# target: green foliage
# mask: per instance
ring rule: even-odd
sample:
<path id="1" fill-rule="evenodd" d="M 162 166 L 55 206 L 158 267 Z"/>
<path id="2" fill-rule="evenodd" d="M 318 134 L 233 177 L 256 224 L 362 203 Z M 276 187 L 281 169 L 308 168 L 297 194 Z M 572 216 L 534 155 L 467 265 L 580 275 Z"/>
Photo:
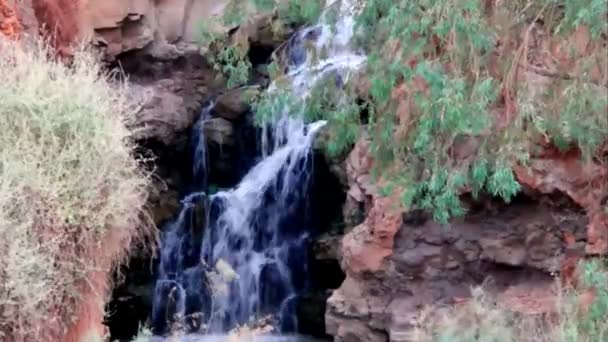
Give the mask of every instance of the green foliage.
<path id="1" fill-rule="evenodd" d="M 495 117 L 491 110 L 499 99 L 498 92 L 506 75 L 491 74 L 489 64 L 499 33 L 496 26 L 489 23 L 484 2 L 473 0 L 443 0 L 405 1 L 371 0 L 366 2 L 357 20 L 357 43 L 369 52 L 368 69 L 370 88 L 368 102 L 371 115 L 368 131 L 376 166 L 375 174 L 395 184 L 390 189 L 404 189 L 403 204 L 408 208 L 420 208 L 432 212 L 435 220 L 445 223 L 451 217 L 465 213 L 457 200 L 461 189 L 471 189 L 475 196 L 484 190 L 509 202 L 521 189 L 511 169 L 515 162 L 527 163 L 529 148 L 526 144 L 536 136 L 549 136 L 556 145 L 566 149 L 577 145 L 587 157 L 591 157 L 606 137 L 608 125 L 605 115 L 608 100 L 603 86 L 596 86 L 585 79 L 565 80 L 561 91 L 549 98 L 520 99 L 521 114 L 507 130 L 495 131 Z M 539 3 L 524 1 L 507 2 L 508 10 L 530 20 L 541 13 L 550 13 L 558 20 L 554 32 L 572 31 L 580 24 L 588 25 L 595 38 L 606 31 L 607 0 L 571 1 L 546 0 Z M 458 153 L 458 146 L 466 146 L 470 141 L 476 147 L 463 156 Z M 395 88 L 401 84 L 408 94 L 394 97 Z M 513 24 L 529 25 L 518 21 L 519 17 L 513 16 Z M 401 101 L 410 101 L 406 108 L 400 107 Z"/>
<path id="2" fill-rule="evenodd" d="M 321 0 L 290 0 L 286 1 L 282 1 L 278 3 L 278 12 L 279 18 L 288 24 L 293 24 L 300 25 L 304 23 L 314 23 L 320 15 L 324 7 L 325 1 Z"/>
<path id="3" fill-rule="evenodd" d="M 584 158 L 588 160 L 592 158 L 597 148 L 606 138 L 608 130 L 608 119 L 605 114 L 608 107 L 608 100 L 605 87 L 581 80 L 556 82 L 556 86 L 564 88 L 556 93 L 544 94 L 540 96 L 529 96 L 530 92 L 524 92 L 520 97 L 521 119 L 531 123 L 531 129 L 544 136 L 550 137 L 555 146 L 563 150 L 567 150 L 574 146 L 580 148 L 583 153 Z"/>
<path id="4" fill-rule="evenodd" d="M 607 260 L 594 259 L 590 261 L 580 263 L 578 268 L 582 270 L 582 288 L 585 290 L 592 290 L 595 296 L 587 308 L 581 308 L 581 302 L 580 297 L 576 293 L 570 294 L 566 297 L 566 303 L 568 306 L 562 309 L 562 313 L 568 315 L 563 321 L 561 325 L 565 340 L 569 342 L 582 341 L 606 341 L 608 337 L 608 267 Z"/>
<path id="5" fill-rule="evenodd" d="M 221 19 L 222 23 L 225 27 L 235 27 L 240 25 L 245 20 L 247 13 L 247 3 L 243 3 L 243 0 L 229 0 L 224 10 L 223 15 Z M 258 4 L 256 1 L 256 5 Z M 261 4 L 264 5 L 264 3 Z"/>
<path id="6" fill-rule="evenodd" d="M 228 88 L 233 88 L 244 84 L 248 81 L 251 64 L 247 58 L 244 51 L 236 46 L 226 46 L 221 49 L 217 56 L 217 59 L 213 58 L 210 60 L 220 66 L 221 71 L 223 74 L 228 76 L 227 85 Z"/>
<path id="7" fill-rule="evenodd" d="M 248 47 L 241 44 L 227 44 L 228 37 L 211 29 L 213 22 L 206 25 L 199 25 L 198 40 L 200 44 L 208 49 L 206 55 L 209 63 L 227 79 L 227 88 L 233 88 L 244 85 L 249 81 L 249 75 L 252 67 L 247 55 Z M 232 17 L 226 20 L 233 20 Z"/>
<path id="8" fill-rule="evenodd" d="M 230 0 L 227 4 L 221 17 L 209 20 L 209 22 L 203 23 L 199 26 L 198 39 L 200 45 L 208 49 L 205 55 L 216 70 L 226 77 L 228 89 L 247 84 L 252 67 L 247 55 L 249 47 L 248 42 L 238 41 L 227 35 L 221 33 L 220 27 L 237 27 L 244 24 L 251 13 L 252 9 L 259 12 L 269 12 L 273 10 L 277 11 L 276 26 L 286 26 L 301 25 L 314 22 L 319 17 L 325 4 L 324 0 L 290 0 L 286 1 L 268 0 Z M 283 31 L 277 28 L 277 34 Z"/>
<path id="9" fill-rule="evenodd" d="M 360 129 L 359 113 L 362 110 L 356 102 L 353 94 L 349 93 L 345 93 L 337 87 L 338 80 L 336 74 L 328 74 L 315 85 L 302 105 L 304 118 L 311 121 L 325 119 L 330 129 L 330 133 L 326 142 L 327 151 L 332 156 L 336 156 L 345 152 L 355 142 L 359 135 Z"/>
<path id="10" fill-rule="evenodd" d="M 367 73 L 369 93 L 358 100 L 354 93 L 354 84 L 347 85 L 347 94 L 338 96 L 334 78 L 330 77 L 316 85 L 306 99 L 298 99 L 281 90 L 261 97 L 257 105 L 258 121 L 264 122 L 287 110 L 302 109 L 293 114 L 302 115 L 308 120 L 327 120 L 329 129 L 328 153 L 339 156 L 364 134 L 369 139 L 371 152 L 375 160 L 373 174 L 388 183 L 384 188 L 386 195 L 397 189 L 404 189 L 401 197 L 406 208 L 418 208 L 430 211 L 436 220 L 443 223 L 465 212 L 459 201 L 459 194 L 470 189 L 474 196 L 486 192 L 510 202 L 521 189 L 511 168 L 517 163 L 525 165 L 530 157 L 531 142 L 546 136 L 557 146 L 565 150 L 575 146 L 581 149 L 585 158 L 591 159 L 608 132 L 605 110 L 608 104 L 604 86 L 593 84 L 584 72 L 581 78 L 565 78 L 557 81 L 547 94 L 539 95 L 531 89 L 520 89 L 514 103 L 520 110 L 507 128 L 497 129 L 497 116 L 494 110 L 503 100 L 501 90 L 507 88 L 509 65 L 498 73 L 490 67 L 491 57 L 506 52 L 495 48 L 505 32 L 504 27 L 488 22 L 487 2 L 472 0 L 434 0 L 412 1 L 367 0 L 356 17 L 356 43 L 368 52 Z M 508 29 L 514 32 L 525 30 L 535 18 L 543 18 L 550 33 L 569 34 L 580 25 L 588 25 L 594 40 L 607 33 L 607 0 L 545 0 L 538 2 L 519 0 L 498 4 L 509 13 L 513 13 Z M 314 21 L 319 15 L 325 3 L 315 0 L 292 0 L 277 4 L 278 17 L 286 23 Z M 334 24 L 338 14 L 336 6 L 326 8 L 325 19 Z M 500 58 L 503 64 L 514 63 L 517 51 L 513 49 Z M 270 67 L 272 78 L 277 81 L 282 77 L 278 67 Z M 257 0 L 256 7 L 270 9 L 272 1 Z M 364 109 L 369 117 L 363 128 L 360 115 Z M 241 75 L 238 68 L 230 68 L 233 74 Z M 598 61 L 590 60 L 589 67 Z M 396 89 L 404 90 L 396 96 Z"/>
<path id="11" fill-rule="evenodd" d="M 608 1 L 604 0 L 564 0 L 560 1 L 556 0 L 545 0 L 545 2 L 555 5 L 562 5 L 564 9 L 564 16 L 559 29 L 569 31 L 576 29 L 577 26 L 582 25 L 586 25 L 589 29 L 593 38 L 599 38 L 601 34 L 608 35 L 608 23 L 607 19 L 608 11 Z"/>
<path id="12" fill-rule="evenodd" d="M 400 185 L 406 192 L 403 196 L 405 207 L 420 208 L 433 212 L 434 219 L 445 224 L 450 218 L 465 213 L 457 197 L 461 189 L 471 186 L 476 194 L 484 188 L 508 200 L 518 191 L 519 187 L 511 172 L 498 166 L 501 161 L 477 160 L 455 160 L 452 149 L 455 143 L 481 136 L 491 128 L 492 122 L 488 109 L 497 97 L 498 82 L 479 66 L 491 53 L 494 43 L 494 32 L 487 27 L 480 1 L 402 1 L 397 4 L 391 1 L 374 0 L 366 3 L 357 21 L 359 43 L 371 47 L 368 66 L 371 86 L 369 100 L 375 109 L 370 124 L 372 147 L 381 176 Z M 391 93 L 397 84 L 406 84 L 413 104 L 407 108 L 406 117 L 397 117 L 397 104 Z M 430 42 L 436 38 L 454 47 L 442 54 L 437 54 Z M 374 41 L 395 41 L 390 63 L 386 62 L 387 46 L 376 46 Z M 396 137 L 396 126 L 408 126 L 407 131 Z M 414 64 L 406 62 L 410 60 L 419 60 Z M 409 169 L 416 172 L 402 172 Z"/>

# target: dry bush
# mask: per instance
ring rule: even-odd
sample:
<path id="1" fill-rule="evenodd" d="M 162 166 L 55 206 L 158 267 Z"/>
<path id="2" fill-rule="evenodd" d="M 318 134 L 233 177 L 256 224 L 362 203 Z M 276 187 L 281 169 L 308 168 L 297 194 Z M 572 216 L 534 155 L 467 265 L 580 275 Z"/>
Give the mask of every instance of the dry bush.
<path id="1" fill-rule="evenodd" d="M 412 341 L 419 342 L 437 341 L 442 342 L 589 342 L 608 341 L 608 270 L 602 267 L 598 260 L 581 264 L 583 285 L 578 289 L 565 289 L 556 284 L 559 289 L 553 311 L 542 315 L 521 314 L 510 311 L 492 300 L 492 296 L 481 287 L 472 288 L 472 299 L 452 307 L 428 308 L 419 316 L 411 337 Z"/>
<path id="2" fill-rule="evenodd" d="M 132 239 L 148 236 L 151 227 L 142 210 L 146 202 L 149 177 L 133 154 L 133 147 L 123 120 L 130 109 L 124 97 L 126 85 L 111 83 L 92 54 L 77 52 L 69 66 L 53 58 L 50 50 L 41 43 L 26 47 L 0 40 L 0 73 L 3 84 L 0 88 L 0 340 L 15 341 L 23 340 L 34 341 L 59 340 L 78 319 L 77 315 L 79 304 L 92 298 L 80 298 L 81 293 L 95 293 L 100 281 L 91 279 L 91 274 L 108 276 L 117 261 L 124 257 Z"/>
<path id="3" fill-rule="evenodd" d="M 429 308 L 422 313 L 418 320 L 418 324 L 413 334 L 413 340 L 421 342 L 435 341 L 466 342 L 513 342 L 552 341 L 543 335 L 542 322 L 535 317 L 522 317 L 501 308 L 494 303 L 491 298 L 482 287 L 472 288 L 472 298 L 466 302 L 449 308 Z"/>

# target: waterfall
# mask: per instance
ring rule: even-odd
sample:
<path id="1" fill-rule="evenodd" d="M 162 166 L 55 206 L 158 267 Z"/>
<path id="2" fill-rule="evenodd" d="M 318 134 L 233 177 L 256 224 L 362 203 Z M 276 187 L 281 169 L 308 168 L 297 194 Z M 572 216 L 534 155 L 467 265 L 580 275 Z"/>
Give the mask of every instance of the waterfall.
<path id="1" fill-rule="evenodd" d="M 204 133 L 204 123 L 210 116 L 215 104 L 213 101 L 209 101 L 209 103 L 204 106 L 197 120 L 194 125 L 192 137 L 193 145 L 193 175 L 192 173 L 194 187 L 202 189 L 206 189 L 208 180 L 208 156 L 205 136 Z"/>
<path id="2" fill-rule="evenodd" d="M 220 333 L 267 315 L 273 315 L 282 331 L 296 331 L 295 298 L 306 287 L 307 245 L 313 228 L 309 219 L 307 196 L 312 176 L 312 147 L 316 133 L 325 125 L 324 120 L 308 124 L 300 118 L 289 114 L 286 107 L 262 135 L 262 160 L 247 173 L 235 188 L 206 196 L 206 181 L 199 183 L 198 191 L 183 198 L 181 212 L 166 230 L 163 237 L 153 313 L 153 326 L 158 333 L 166 332 L 173 325 L 186 326 L 188 330 L 207 333 Z M 353 53 L 348 46 L 353 28 L 352 3 L 338 0 L 334 6 L 341 6 L 334 32 L 323 15 L 319 25 L 301 30 L 287 42 L 290 48 L 287 78 L 291 81 L 290 91 L 300 97 L 306 97 L 316 81 L 329 73 L 334 73 L 342 80 L 348 76 L 348 71 L 356 69 L 363 63 L 364 57 Z M 213 108 L 212 102 L 204 111 L 195 127 L 194 178 L 199 180 L 206 175 L 207 160 L 201 126 Z M 306 40 L 313 40 L 316 49 L 326 51 L 326 57 L 313 61 L 303 48 Z M 267 91 L 276 91 L 273 83 Z"/>

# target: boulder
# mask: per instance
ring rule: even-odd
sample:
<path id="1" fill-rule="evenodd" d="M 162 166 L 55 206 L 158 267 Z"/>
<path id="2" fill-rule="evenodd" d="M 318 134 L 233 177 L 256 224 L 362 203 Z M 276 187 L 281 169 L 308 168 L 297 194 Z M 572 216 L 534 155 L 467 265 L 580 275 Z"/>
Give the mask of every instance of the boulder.
<path id="1" fill-rule="evenodd" d="M 218 116 L 228 120 L 236 120 L 250 110 L 250 100 L 259 93 L 259 87 L 243 87 L 230 90 L 218 96 L 215 102 L 214 112 Z"/>
<path id="2" fill-rule="evenodd" d="M 167 145 L 171 145 L 179 138 L 177 134 L 184 131 L 189 128 L 195 119 L 195 113 L 187 110 L 185 103 L 185 99 L 174 91 L 175 81 L 169 79 L 164 82 L 159 82 L 148 85 L 134 84 L 130 85 L 128 94 L 130 101 L 138 108 L 128 120 L 128 127 L 132 130 L 134 139 L 138 140 L 155 139 Z"/>

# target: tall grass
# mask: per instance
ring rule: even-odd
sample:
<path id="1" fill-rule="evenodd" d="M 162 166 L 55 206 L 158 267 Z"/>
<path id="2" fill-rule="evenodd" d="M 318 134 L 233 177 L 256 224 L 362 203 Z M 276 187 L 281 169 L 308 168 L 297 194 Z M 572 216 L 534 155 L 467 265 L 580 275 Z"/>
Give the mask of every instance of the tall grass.
<path id="1" fill-rule="evenodd" d="M 132 237 L 143 237 L 149 230 L 142 211 L 147 197 L 148 176 L 140 167 L 140 163 L 133 155 L 133 145 L 123 121 L 129 110 L 125 95 L 125 84 L 111 83 L 93 56 L 85 52 L 78 52 L 69 66 L 55 59 L 43 43 L 25 47 L 0 40 L 0 202 L 0 340 L 46 341 L 61 335 L 79 318 L 74 317 L 79 301 L 87 301 L 79 295 L 94 287 L 88 279 L 92 272 L 110 273 L 118 257 L 123 256 Z M 102 245 L 104 241 L 114 240 L 119 246 Z"/>

